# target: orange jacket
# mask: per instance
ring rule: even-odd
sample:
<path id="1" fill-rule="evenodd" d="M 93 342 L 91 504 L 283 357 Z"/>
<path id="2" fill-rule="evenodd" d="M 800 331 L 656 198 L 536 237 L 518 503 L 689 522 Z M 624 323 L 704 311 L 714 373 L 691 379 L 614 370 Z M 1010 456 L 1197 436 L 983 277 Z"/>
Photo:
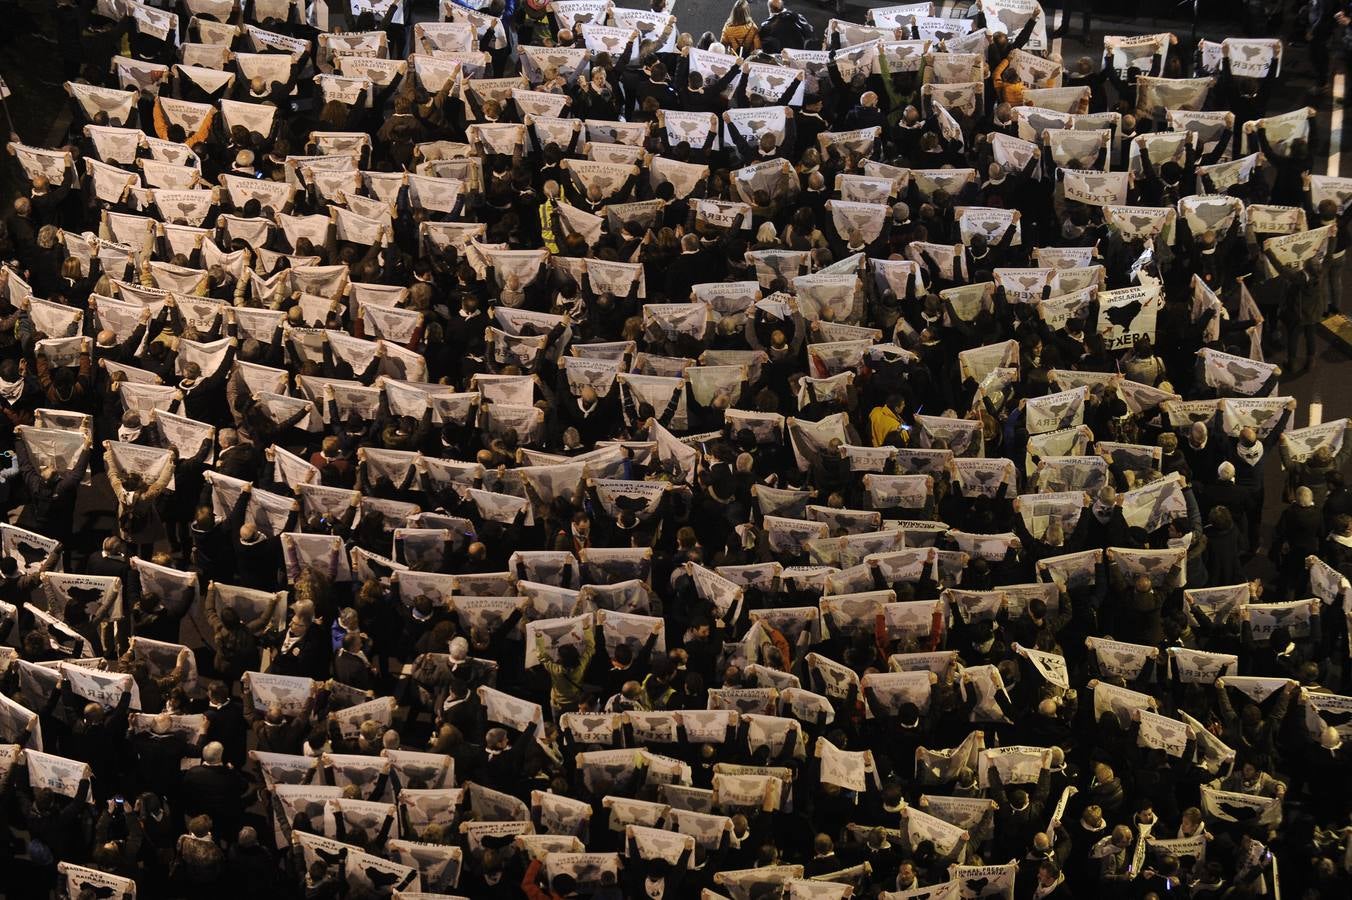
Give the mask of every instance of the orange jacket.
<path id="1" fill-rule="evenodd" d="M 994 88 L 1002 101 L 1014 106 L 1020 105 L 1023 101 L 1024 89 L 1023 83 L 1016 77 L 1011 81 L 1003 81 L 1003 75 L 1010 66 L 1010 61 L 1008 56 L 995 67 L 992 73 L 992 80 Z"/>
<path id="2" fill-rule="evenodd" d="M 521 889 L 524 895 L 531 900 L 564 900 L 563 896 L 547 888 L 542 888 L 537 881 L 543 863 L 538 859 L 534 859 L 527 869 L 521 883 Z"/>
<path id="3" fill-rule="evenodd" d="M 760 624 L 764 633 L 773 645 L 780 651 L 783 662 L 782 670 L 787 672 L 791 670 L 794 661 L 792 652 L 787 640 L 781 632 L 773 627 L 763 619 Z"/>

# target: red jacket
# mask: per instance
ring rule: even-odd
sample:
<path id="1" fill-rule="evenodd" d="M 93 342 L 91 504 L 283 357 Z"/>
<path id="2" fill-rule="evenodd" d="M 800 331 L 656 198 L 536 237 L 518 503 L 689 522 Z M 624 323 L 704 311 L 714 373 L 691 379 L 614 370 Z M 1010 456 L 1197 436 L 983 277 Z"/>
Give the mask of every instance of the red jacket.
<path id="1" fill-rule="evenodd" d="M 532 861 L 526 871 L 521 884 L 522 893 L 530 900 L 564 900 L 563 896 L 549 889 L 541 887 L 538 882 L 538 877 L 543 863 L 537 859 Z"/>

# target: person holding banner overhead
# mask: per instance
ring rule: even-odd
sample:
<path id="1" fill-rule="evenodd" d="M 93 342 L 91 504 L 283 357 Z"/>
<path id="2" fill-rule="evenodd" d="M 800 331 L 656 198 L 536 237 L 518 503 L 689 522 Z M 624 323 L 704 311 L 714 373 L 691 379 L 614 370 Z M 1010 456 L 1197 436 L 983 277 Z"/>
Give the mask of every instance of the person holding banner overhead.
<path id="1" fill-rule="evenodd" d="M 887 900 L 1037 900 L 1265 892 L 1343 900 L 1350 725 L 1348 423 L 1333 391 L 1342 363 L 1314 352 L 1315 325 L 1336 294 L 1352 181 L 1311 172 L 1320 142 L 1308 107 L 1268 109 L 1311 83 L 1277 39 L 1210 34 L 1193 51 L 1170 32 L 1105 36 L 1067 67 L 1035 0 L 980 0 L 966 17 L 929 2 L 839 10 L 820 32 L 778 0 L 758 27 L 744 2 L 719 10 L 585 0 L 436 4 L 98 0 L 87 11 L 88 81 L 71 80 L 50 141 L 9 143 L 15 173 L 0 278 L 0 783 L 7 896 L 134 898 L 248 891 L 279 897 L 881 897 Z M 1324 39 L 1339 10 L 1318 3 L 1307 23 Z M 1306 415 L 1294 389 L 1314 385 L 1326 399 Z"/>

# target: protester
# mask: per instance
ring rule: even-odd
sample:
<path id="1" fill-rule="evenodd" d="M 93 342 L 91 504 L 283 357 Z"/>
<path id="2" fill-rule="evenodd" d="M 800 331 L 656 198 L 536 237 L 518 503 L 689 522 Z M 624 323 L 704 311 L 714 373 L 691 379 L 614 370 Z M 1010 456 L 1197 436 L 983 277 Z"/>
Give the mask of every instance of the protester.
<path id="1" fill-rule="evenodd" d="M 0 527 L 0 804 L 6 897 L 685 897 L 939 900 L 1348 895 L 1351 507 L 1343 473 L 1352 422 L 1313 420 L 1282 387 L 1313 368 L 1315 326 L 1339 299 L 1350 181 L 1312 174 L 1312 111 L 1271 111 L 1283 46 L 1270 38 L 1181 43 L 1174 35 L 1105 36 L 1102 55 L 1064 69 L 1035 3 L 981 0 L 968 18 L 941 18 L 929 4 L 882 8 L 816 29 L 783 1 L 730 3 L 720 32 L 688 33 L 664 0 L 634 10 L 595 0 L 440 5 L 438 22 L 398 1 L 184 0 L 168 9 L 128 0 L 57 6 L 72 125 L 60 146 L 9 145 L 23 193 L 7 204 L 0 289 L 0 449 L 7 519 Z M 1309 8 L 1316 72 L 1341 11 Z"/>

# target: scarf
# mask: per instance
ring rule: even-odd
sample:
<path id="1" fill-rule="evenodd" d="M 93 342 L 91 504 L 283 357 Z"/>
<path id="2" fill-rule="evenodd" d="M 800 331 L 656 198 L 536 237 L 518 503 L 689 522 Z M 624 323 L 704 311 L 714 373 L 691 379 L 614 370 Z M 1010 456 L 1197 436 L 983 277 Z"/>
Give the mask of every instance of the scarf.
<path id="1" fill-rule="evenodd" d="M 585 298 L 579 293 L 576 297 L 570 298 L 559 297 L 556 302 L 557 306 L 556 313 L 569 315 L 575 324 L 586 319 L 587 310 Z M 609 310 L 612 306 L 597 304 L 601 309 Z"/>
<path id="2" fill-rule="evenodd" d="M 200 837 L 199 837 L 190 833 L 180 836 L 184 839 L 191 842 L 196 842 L 203 845 L 214 845 L 215 841 L 209 832 L 206 836 Z"/>
<path id="3" fill-rule="evenodd" d="M 468 701 L 469 696 L 457 698 L 448 695 L 442 706 L 443 712 L 447 711 Z"/>
<path id="4" fill-rule="evenodd" d="M 1265 448 L 1261 441 L 1255 441 L 1253 445 L 1246 448 L 1241 441 L 1237 441 L 1235 447 L 1236 454 L 1240 460 L 1251 467 L 1255 467 L 1263 457 Z"/>
<path id="5" fill-rule="evenodd" d="M 575 549 L 589 549 L 591 545 L 590 533 L 579 532 L 575 526 L 571 526 L 570 529 L 571 536 Z"/>
<path id="6" fill-rule="evenodd" d="M 1040 900 L 1057 889 L 1064 882 L 1064 874 L 1058 873 L 1056 879 L 1049 885 L 1038 884 L 1033 894 L 1034 900 Z"/>
<path id="7" fill-rule="evenodd" d="M 296 635 L 288 630 L 280 649 L 280 653 L 284 654 L 289 651 L 294 647 L 303 639 L 304 635 Z"/>
<path id="8" fill-rule="evenodd" d="M 563 755 L 557 744 L 541 740 L 537 740 L 537 745 L 548 758 L 557 765 L 563 765 Z"/>
<path id="9" fill-rule="evenodd" d="M 1106 820 L 1095 826 L 1088 823 L 1082 818 L 1080 822 L 1080 826 L 1088 836 L 1096 841 L 1099 839 L 1095 836 L 1102 834 L 1106 830 L 1107 826 Z"/>
<path id="10" fill-rule="evenodd" d="M 13 381 L 6 381 L 0 378 L 0 395 L 7 404 L 13 404 L 18 401 L 24 392 L 25 382 L 25 378 L 21 377 Z"/>

